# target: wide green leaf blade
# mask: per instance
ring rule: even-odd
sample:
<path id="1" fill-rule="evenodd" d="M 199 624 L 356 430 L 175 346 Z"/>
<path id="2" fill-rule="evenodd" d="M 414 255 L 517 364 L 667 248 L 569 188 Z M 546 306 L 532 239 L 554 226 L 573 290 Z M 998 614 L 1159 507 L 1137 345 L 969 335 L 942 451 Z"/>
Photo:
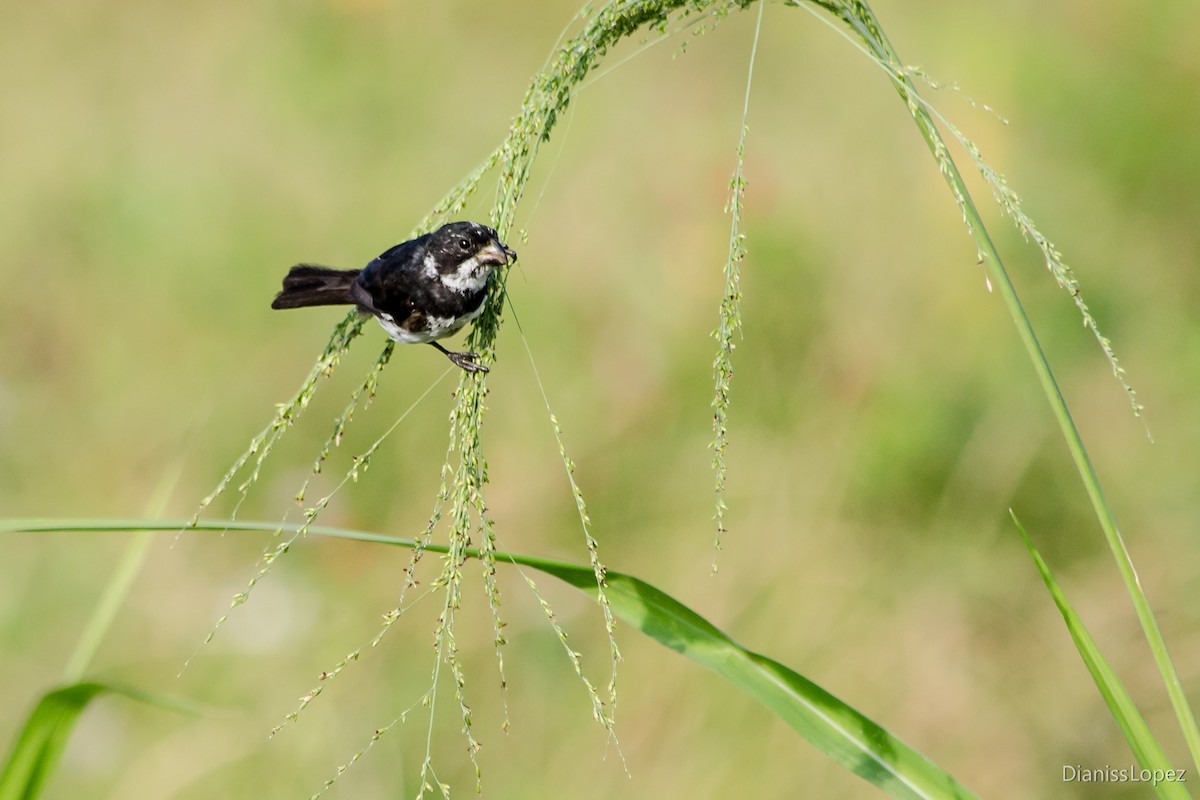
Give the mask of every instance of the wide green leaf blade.
<path id="1" fill-rule="evenodd" d="M 873 721 L 795 671 L 767 657 L 745 649 L 691 609 L 651 585 L 628 575 L 608 572 L 605 591 L 613 612 L 658 642 L 707 667 L 761 702 L 819 749 L 852 772 L 898 798 L 972 798 L 977 797 L 955 779 Z M 595 592 L 595 577 L 589 568 L 538 559 L 513 559 L 539 569 L 585 591 Z"/>
<path id="2" fill-rule="evenodd" d="M 621 573 L 607 572 L 605 590 L 613 612 L 651 638 L 709 668 L 757 699 L 823 752 L 859 776 L 898 798 L 972 798 L 977 797 L 944 771 L 864 715 L 789 668 L 769 658 L 747 650 L 688 607 L 644 581 Z M 189 526 L 184 520 L 0 520 L 0 531 L 92 531 L 179 530 Z M 497 553 L 496 559 L 534 568 L 594 595 L 597 581 L 592 567 L 515 554 Z M 411 547 L 416 541 L 357 531 L 321 526 L 307 527 L 308 534 Z M 254 521 L 208 520 L 196 522 L 195 529 L 268 531 L 295 530 L 298 526 Z M 425 545 L 429 551 L 445 552 L 444 546 Z"/>
<path id="3" fill-rule="evenodd" d="M 32 800 L 39 797 L 59 760 L 78 717 L 92 700 L 105 693 L 117 694 L 165 708 L 184 711 L 195 711 L 196 707 L 186 701 L 148 693 L 124 686 L 94 682 L 80 682 L 57 688 L 43 695 L 28 717 L 0 774 L 0 800 Z"/>
<path id="4" fill-rule="evenodd" d="M 106 689 L 102 684 L 86 682 L 62 687 L 44 695 L 31 712 L 0 775 L 0 800 L 30 800 L 39 796 L 47 780 L 57 764 L 76 719 L 90 701 Z"/>

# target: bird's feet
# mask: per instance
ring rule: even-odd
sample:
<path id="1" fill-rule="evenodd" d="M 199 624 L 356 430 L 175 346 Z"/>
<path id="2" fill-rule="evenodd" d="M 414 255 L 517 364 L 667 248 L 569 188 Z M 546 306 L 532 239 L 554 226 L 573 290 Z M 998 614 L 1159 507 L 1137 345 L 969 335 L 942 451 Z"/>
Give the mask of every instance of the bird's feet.
<path id="1" fill-rule="evenodd" d="M 475 362 L 480 356 L 476 353 L 467 351 L 457 352 L 448 351 L 446 354 L 451 362 L 468 372 L 475 373 L 485 373 L 489 372 L 489 368 Z"/>
<path id="2" fill-rule="evenodd" d="M 479 358 L 479 354 L 467 351 L 456 352 L 447 350 L 436 342 L 430 342 L 430 344 L 447 356 L 450 361 L 465 371 L 473 373 L 486 373 L 490 370 L 485 366 L 475 362 Z"/>

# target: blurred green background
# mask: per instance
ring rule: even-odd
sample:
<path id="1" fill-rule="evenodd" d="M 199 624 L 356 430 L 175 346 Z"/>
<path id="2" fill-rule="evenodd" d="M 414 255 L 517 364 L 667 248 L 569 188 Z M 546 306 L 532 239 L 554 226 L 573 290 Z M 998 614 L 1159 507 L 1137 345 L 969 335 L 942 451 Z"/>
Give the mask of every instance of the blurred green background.
<path id="1" fill-rule="evenodd" d="M 543 153 L 518 220 L 529 235 L 509 284 L 513 305 L 567 440 L 607 564 L 661 586 L 748 646 L 788 664 L 870 715 L 985 797 L 1146 797 L 1146 785 L 1062 784 L 1062 765 L 1125 766 L 1132 762 L 1006 515 L 1017 511 L 1180 767 L 1185 757 L 1156 673 L 1065 448 L 998 297 L 989 294 L 958 213 L 906 111 L 875 67 L 806 12 L 768 5 L 748 121 L 744 337 L 735 354 L 727 536 L 712 577 L 711 364 L 729 221 L 724 214 L 755 14 L 735 14 L 706 36 L 677 35 L 587 86 Z M 267 306 L 287 266 L 301 260 L 356 267 L 405 236 L 427 209 L 501 141 L 529 81 L 578 7 L 574 2 L 103 3 L 8 4 L 1 29 L 0 218 L 0 506 L 6 516 L 139 516 L 171 470 L 183 468 L 164 515 L 186 517 L 306 373 L 341 311 L 272 312 Z M 1096 346 L 1029 246 L 990 208 L 995 233 L 1095 460 L 1192 698 L 1200 697 L 1199 411 L 1200 8 L 1193 4 L 880 2 L 875 7 L 900 55 L 1003 112 L 1008 128 L 948 90 L 926 94 L 977 141 L 1065 254 L 1147 408 L 1151 445 Z M 200 700 L 215 710 L 200 720 L 107 699 L 87 711 L 51 788 L 51 798 L 305 797 L 429 686 L 436 599 L 426 598 L 278 738 L 265 735 L 338 658 L 369 640 L 398 595 L 407 552 L 311 537 L 293 550 L 179 678 L 176 674 L 251 575 L 265 535 L 161 537 L 91 674 Z M 876 790 L 837 767 L 737 690 L 623 627 L 618 732 L 629 775 L 591 716 L 586 696 L 522 579 L 503 571 L 510 732 L 505 735 L 482 581 L 474 564 L 459 627 L 487 797 L 878 797 Z M 40 693 L 53 685 L 125 543 L 123 535 L 7 535 L 0 560 L 0 748 Z M 503 548 L 586 562 L 582 535 L 524 343 L 509 311 L 490 382 L 488 500 Z M 453 384 L 446 380 L 385 445 L 365 479 L 341 493 L 322 521 L 407 536 L 424 527 L 438 482 Z M 241 517 L 280 519 L 341 407 L 384 341 L 373 324 L 272 459 Z M 443 372 L 446 362 L 429 348 L 400 348 L 328 470 L 335 477 Z M 427 730 L 419 707 L 331 790 L 330 797 L 413 796 Z M 595 605 L 547 578 L 539 581 L 597 683 L 606 681 L 607 647 Z M 432 738 L 438 777 L 468 795 L 474 785 L 450 685 L 443 684 Z M 486 216 L 490 182 L 464 216 Z M 636 40 L 615 50 L 602 69 L 643 48 Z"/>

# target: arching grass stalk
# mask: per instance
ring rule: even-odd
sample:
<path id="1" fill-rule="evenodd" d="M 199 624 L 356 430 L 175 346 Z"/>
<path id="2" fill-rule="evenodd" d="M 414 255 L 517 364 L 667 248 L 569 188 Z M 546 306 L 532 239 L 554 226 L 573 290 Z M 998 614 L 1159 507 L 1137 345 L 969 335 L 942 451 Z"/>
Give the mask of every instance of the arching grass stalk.
<path id="1" fill-rule="evenodd" d="M 1200 732 L 1154 614 L 1140 582 L 1096 472 L 1046 358 L 996 248 L 939 131 L 929 106 L 920 98 L 906 68 L 902 64 L 868 5 L 860 0 L 833 2 L 812 0 L 846 24 L 865 45 L 873 59 L 886 70 L 893 85 L 907 105 L 940 170 L 963 213 L 964 221 L 975 241 L 980 258 L 1009 312 L 1068 446 L 1153 655 L 1194 764 L 1200 769 Z M 1034 240 L 1059 284 L 1069 292 L 1101 346 L 1136 413 L 1141 411 L 1131 387 L 1127 384 L 1107 338 L 1100 333 L 1081 296 L 1078 284 L 1055 248 L 1021 210 L 1017 196 L 996 172 L 982 163 L 976 148 L 967 142 L 967 149 L 996 194 L 996 200 L 1027 238 Z"/>
<path id="2" fill-rule="evenodd" d="M 508 238 L 535 159 L 558 120 L 602 56 L 620 39 L 646 27 L 665 34 L 672 19 L 682 22 L 697 17 L 719 20 L 735 7 L 746 7 L 751 0 L 618 0 L 585 17 L 583 29 L 555 51 L 533 81 L 504 142 L 444 197 L 413 231 L 413 235 L 432 229 L 463 209 L 488 173 L 499 166 L 499 179 L 492 219 L 502 238 Z M 455 676 L 465 727 L 469 730 L 470 718 L 462 691 L 462 674 L 452 645 L 443 647 L 461 596 L 461 560 L 452 556 L 478 535 L 485 587 L 493 615 L 498 667 L 503 686 L 503 659 L 499 651 L 504 642 L 496 574 L 494 530 L 486 508 L 483 489 L 487 482 L 487 464 L 482 451 L 481 431 L 487 391 L 485 379 L 463 373 L 451 419 L 448 453 L 443 469 L 443 486 L 435 500 L 429 528 L 430 533 L 449 505 L 451 547 L 445 558 L 439 584 L 447 589 L 439 630 L 439 647 Z M 197 510 L 192 527 L 249 463 L 253 469 L 238 486 L 239 496 L 232 517 L 253 486 L 272 448 L 309 405 L 322 378 L 330 375 L 353 339 L 361 332 L 365 319 L 352 311 L 339 323 L 316 364 L 292 399 L 278 407 L 272 422 L 255 438 Z M 483 355 L 483 363 L 491 363 L 505 293 L 507 273 L 500 273 L 494 281 L 483 313 L 468 338 L 468 347 Z M 332 492 L 304 510 L 304 522 L 292 536 L 268 547 L 246 589 L 234 596 L 232 606 L 241 605 L 274 564 L 317 519 L 332 497 Z M 378 375 L 392 353 L 387 346 L 334 425 L 334 430 L 314 461 L 313 476 L 321 471 L 332 449 L 338 445 L 361 397 L 373 395 Z M 589 549 L 603 606 L 604 571 L 589 533 Z M 370 453 L 355 460 L 346 477 L 354 480 L 367 466 Z M 328 679 L 357 658 L 362 650 L 354 650 L 324 678 Z M 375 645 L 402 611 L 399 605 L 387 616 Z M 606 613 L 614 661 L 618 658 L 610 614 Z M 321 691 L 318 686 L 287 719 L 291 719 Z M 311 476 L 297 492 L 297 501 L 303 503 Z M 615 681 L 610 683 L 609 705 L 615 704 Z M 611 733 L 611 716 L 599 714 Z M 222 616 L 205 641 L 209 641 L 224 620 Z M 424 550 L 416 550 L 412 567 Z"/>

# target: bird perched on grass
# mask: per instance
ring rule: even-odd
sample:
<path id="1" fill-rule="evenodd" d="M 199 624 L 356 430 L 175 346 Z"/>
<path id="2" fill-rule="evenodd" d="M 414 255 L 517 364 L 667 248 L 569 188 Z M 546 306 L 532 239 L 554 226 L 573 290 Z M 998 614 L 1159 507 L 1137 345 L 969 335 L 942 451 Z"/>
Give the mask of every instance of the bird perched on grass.
<path id="1" fill-rule="evenodd" d="M 275 309 L 330 305 L 356 305 L 360 313 L 373 315 L 392 340 L 402 343 L 427 343 L 442 352 L 456 365 L 469 372 L 487 372 L 474 352 L 454 352 L 446 349 L 436 341 L 454 334 L 481 314 L 492 269 L 514 262 L 517 253 L 499 240 L 496 230 L 473 221 L 448 223 L 437 230 L 390 248 L 360 270 L 339 270 L 311 264 L 297 264 L 291 268 L 271 306 Z"/>

